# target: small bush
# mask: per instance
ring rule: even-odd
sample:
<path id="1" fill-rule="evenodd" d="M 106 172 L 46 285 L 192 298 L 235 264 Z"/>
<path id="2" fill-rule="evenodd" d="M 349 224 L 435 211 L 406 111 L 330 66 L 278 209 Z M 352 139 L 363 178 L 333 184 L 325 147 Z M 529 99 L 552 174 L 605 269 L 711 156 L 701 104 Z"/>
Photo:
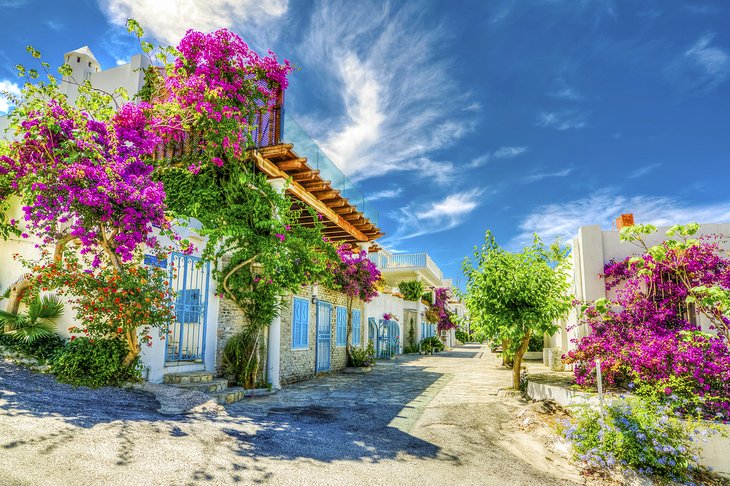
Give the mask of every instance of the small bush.
<path id="1" fill-rule="evenodd" d="M 65 340 L 56 334 L 40 337 L 35 340 L 31 343 L 18 339 L 14 336 L 6 334 L 0 333 L 0 346 L 29 358 L 35 359 L 42 363 L 49 363 L 58 351 L 64 347 Z"/>
<path id="2" fill-rule="evenodd" d="M 94 340 L 87 338 L 78 338 L 68 342 L 58 353 L 52 363 L 51 370 L 56 376 L 58 380 L 75 386 L 86 386 L 92 388 L 107 386 L 117 386 L 129 381 L 141 381 L 141 370 L 138 357 L 131 366 L 124 367 L 122 363 L 129 350 L 125 342 L 119 339 L 102 339 Z"/>
<path id="3" fill-rule="evenodd" d="M 466 332 L 459 329 L 458 328 L 455 332 L 455 336 L 457 340 L 463 343 L 465 343 L 473 341 L 473 339 L 471 335 Z"/>
<path id="4" fill-rule="evenodd" d="M 415 280 L 405 281 L 398 284 L 399 291 L 403 294 L 405 300 L 412 301 L 416 301 L 420 300 L 424 290 L 423 283 Z"/>
<path id="5" fill-rule="evenodd" d="M 670 407 L 637 398 L 632 398 L 624 402 L 607 407 L 604 420 L 595 408 L 586 407 L 577 414 L 575 422 L 564 430 L 565 437 L 571 441 L 576 458 L 583 462 L 592 470 L 604 470 L 622 466 L 636 470 L 640 473 L 683 482 L 689 481 L 694 472 L 699 471 L 698 459 L 700 436 L 706 436 L 711 432 L 699 426 L 698 421 L 680 420 Z"/>
<path id="6" fill-rule="evenodd" d="M 375 362 L 375 352 L 373 342 L 374 341 L 370 340 L 366 349 L 356 348 L 351 348 L 351 365 L 357 367 L 367 367 L 372 366 Z"/>
<path id="7" fill-rule="evenodd" d="M 544 345 L 544 338 L 542 334 L 538 335 L 533 334 L 530 338 L 527 351 L 530 352 L 536 352 L 543 351 Z"/>
<path id="8" fill-rule="evenodd" d="M 442 351 L 446 348 L 445 347 L 442 341 L 436 336 L 432 336 L 422 340 L 420 344 L 420 349 L 425 351 L 429 350 Z"/>

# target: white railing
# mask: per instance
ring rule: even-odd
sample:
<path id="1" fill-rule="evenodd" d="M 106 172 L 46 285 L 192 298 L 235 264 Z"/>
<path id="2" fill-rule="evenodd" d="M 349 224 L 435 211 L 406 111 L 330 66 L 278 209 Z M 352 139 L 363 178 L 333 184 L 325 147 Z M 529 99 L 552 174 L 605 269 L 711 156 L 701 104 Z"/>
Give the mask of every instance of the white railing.
<path id="1" fill-rule="evenodd" d="M 386 269 L 405 268 L 425 268 L 432 272 L 440 281 L 443 277 L 443 273 L 427 253 L 396 254 L 392 254 L 384 252 L 369 253 L 370 260 L 374 262 L 378 268 L 382 270 Z"/>

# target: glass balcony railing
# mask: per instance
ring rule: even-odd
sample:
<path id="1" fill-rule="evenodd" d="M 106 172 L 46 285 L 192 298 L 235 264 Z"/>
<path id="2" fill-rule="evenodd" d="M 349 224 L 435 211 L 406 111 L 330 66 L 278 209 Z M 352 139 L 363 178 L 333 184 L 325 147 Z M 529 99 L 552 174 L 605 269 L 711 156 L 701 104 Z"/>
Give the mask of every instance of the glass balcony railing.
<path id="1" fill-rule="evenodd" d="M 365 196 L 335 164 L 324 153 L 318 145 L 292 117 L 285 113 L 283 120 L 283 127 L 281 139 L 283 143 L 293 143 L 293 149 L 300 157 L 306 157 L 309 167 L 320 171 L 320 176 L 323 180 L 330 181 L 332 188 L 340 191 L 341 196 L 345 198 L 373 224 L 377 226 L 379 217 L 378 211 L 367 200 Z"/>

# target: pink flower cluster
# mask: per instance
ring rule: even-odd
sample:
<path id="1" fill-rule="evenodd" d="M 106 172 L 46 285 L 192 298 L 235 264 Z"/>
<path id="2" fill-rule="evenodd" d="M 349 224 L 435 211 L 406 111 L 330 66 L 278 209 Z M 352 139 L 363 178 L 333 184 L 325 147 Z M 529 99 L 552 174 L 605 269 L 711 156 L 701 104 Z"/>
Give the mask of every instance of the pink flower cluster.
<path id="1" fill-rule="evenodd" d="M 334 277 L 335 284 L 340 288 L 342 292 L 351 297 L 360 299 L 365 302 L 369 302 L 378 295 L 376 285 L 380 278 L 381 274 L 374 263 L 369 259 L 366 251 L 356 252 L 351 251 L 349 245 L 342 245 L 337 250 L 337 254 L 340 260 L 338 264 L 333 265 L 332 269 Z"/>
<path id="2" fill-rule="evenodd" d="M 124 261 L 129 260 L 137 246 L 143 244 L 155 246 L 157 242 L 150 235 L 154 226 L 165 228 L 169 225 L 165 218 L 165 193 L 161 183 L 155 182 L 151 176 L 153 167 L 145 161 L 159 141 L 150 128 L 144 113 L 145 105 L 125 104 L 108 123 L 91 119 L 83 113 L 71 113 L 57 101 L 51 100 L 41 110 L 29 113 L 21 125 L 25 132 L 11 145 L 10 156 L 0 157 L 0 171 L 15 174 L 13 189 L 21 193 L 26 204 L 23 208 L 26 226 L 47 244 L 69 234 L 81 241 L 83 254 L 105 243 Z"/>
<path id="3" fill-rule="evenodd" d="M 165 78 L 165 101 L 194 116 L 196 128 L 205 133 L 199 148 L 215 166 L 221 167 L 226 159 L 234 160 L 243 158 L 250 143 L 252 131 L 255 127 L 257 110 L 273 107 L 278 101 L 280 92 L 288 86 L 287 76 L 293 70 L 289 62 L 279 63 L 275 54 L 270 51 L 268 56 L 262 57 L 254 51 L 237 35 L 223 28 L 207 34 L 192 30 L 188 31 L 178 46 L 181 56 L 176 60 L 174 71 Z M 168 123 L 165 138 L 178 141 L 185 137 L 183 123 L 178 119 L 176 123 Z M 199 170 L 199 166 L 193 166 L 193 170 Z"/>
<path id="4" fill-rule="evenodd" d="M 456 328 L 456 324 L 452 321 L 452 314 L 448 309 L 448 301 L 450 297 L 450 292 L 448 288 L 435 288 L 435 301 L 433 306 L 438 312 L 438 331 L 447 331 Z"/>
<path id="5" fill-rule="evenodd" d="M 593 385 L 595 381 L 595 358 L 601 358 L 604 379 L 610 384 L 634 387 L 652 384 L 659 390 L 665 390 L 670 380 L 683 383 L 683 391 L 672 391 L 700 398 L 707 415 L 730 419 L 730 351 L 727 340 L 722 333 L 712 334 L 702 333 L 695 319 L 690 317 L 690 307 L 686 301 L 691 288 L 701 285 L 716 285 L 730 290 L 730 260 L 723 258 L 717 244 L 703 241 L 682 251 L 665 246 L 667 253 L 657 271 L 640 273 L 638 265 L 630 263 L 628 259 L 621 262 L 613 262 L 605 266 L 606 288 L 615 292 L 616 297 L 607 311 L 600 312 L 595 305 L 585 308 L 584 317 L 592 332 L 578 341 L 578 347 L 564 357 L 568 363 L 574 363 L 576 383 L 583 385 Z M 645 254 L 641 268 L 653 262 L 651 256 Z"/>

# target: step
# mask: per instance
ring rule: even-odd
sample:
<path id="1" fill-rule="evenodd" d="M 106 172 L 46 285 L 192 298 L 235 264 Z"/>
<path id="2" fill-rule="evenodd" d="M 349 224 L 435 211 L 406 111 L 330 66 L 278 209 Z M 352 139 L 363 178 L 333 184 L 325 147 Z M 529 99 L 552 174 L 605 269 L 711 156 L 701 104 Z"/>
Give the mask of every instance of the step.
<path id="1" fill-rule="evenodd" d="M 228 387 L 228 380 L 226 379 L 217 378 L 210 381 L 201 382 L 183 383 L 174 384 L 173 386 L 190 390 L 194 390 L 199 391 L 206 393 L 213 393 L 225 391 Z"/>
<path id="2" fill-rule="evenodd" d="M 200 383 L 211 382 L 214 376 L 212 372 L 200 371 L 189 371 L 191 372 L 172 373 L 168 373 L 163 376 L 163 382 L 166 384 L 181 384 Z"/>
<path id="3" fill-rule="evenodd" d="M 245 389 L 241 387 L 232 387 L 220 392 L 212 393 L 212 396 L 216 402 L 220 405 L 224 405 L 231 404 L 237 402 L 241 400 L 245 397 Z"/>

